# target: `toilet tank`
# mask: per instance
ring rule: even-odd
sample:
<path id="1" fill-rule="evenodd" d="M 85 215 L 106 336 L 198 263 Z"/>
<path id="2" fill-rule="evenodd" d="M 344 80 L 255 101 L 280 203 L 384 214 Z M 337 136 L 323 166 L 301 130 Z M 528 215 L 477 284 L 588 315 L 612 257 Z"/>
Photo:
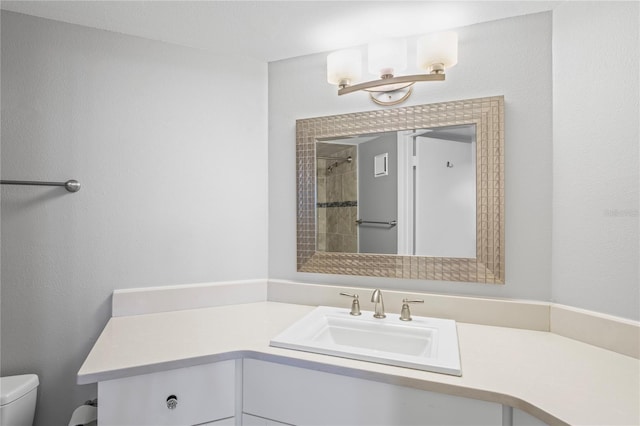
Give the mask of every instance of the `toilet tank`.
<path id="1" fill-rule="evenodd" d="M 34 417 L 37 395 L 37 388 L 39 384 L 38 376 L 34 374 L 28 374 L 24 375 L 10 376 L 0 378 L 0 425 L 5 426 L 32 426 Z"/>

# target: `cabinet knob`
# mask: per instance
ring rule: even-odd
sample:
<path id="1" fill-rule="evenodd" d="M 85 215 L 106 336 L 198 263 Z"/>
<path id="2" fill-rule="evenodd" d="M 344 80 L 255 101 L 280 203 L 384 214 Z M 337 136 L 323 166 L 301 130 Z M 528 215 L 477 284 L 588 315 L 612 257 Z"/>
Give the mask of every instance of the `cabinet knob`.
<path id="1" fill-rule="evenodd" d="M 171 395 L 167 397 L 166 401 L 168 409 L 174 410 L 177 406 L 178 401 L 177 396 L 173 395 Z"/>

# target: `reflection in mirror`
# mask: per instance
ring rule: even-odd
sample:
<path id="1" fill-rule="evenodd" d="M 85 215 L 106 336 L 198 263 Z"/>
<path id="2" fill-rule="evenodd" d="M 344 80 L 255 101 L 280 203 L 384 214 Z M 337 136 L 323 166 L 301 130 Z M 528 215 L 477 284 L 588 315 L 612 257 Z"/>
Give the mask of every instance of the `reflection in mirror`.
<path id="1" fill-rule="evenodd" d="M 358 251 L 357 214 L 357 185 L 358 179 L 357 146 L 339 143 L 320 143 L 316 144 L 317 174 L 316 180 L 317 196 L 317 238 L 316 242 L 318 251 L 337 252 L 349 252 L 354 253 Z"/>
<path id="2" fill-rule="evenodd" d="M 430 256 L 472 258 L 476 256 L 476 124 L 463 125 L 371 134 L 316 142 L 317 250 L 329 252 L 394 254 Z"/>
<path id="3" fill-rule="evenodd" d="M 490 283 L 504 283 L 504 97 L 497 96 L 296 120 L 297 222 L 297 271 L 306 272 L 400 278 Z"/>

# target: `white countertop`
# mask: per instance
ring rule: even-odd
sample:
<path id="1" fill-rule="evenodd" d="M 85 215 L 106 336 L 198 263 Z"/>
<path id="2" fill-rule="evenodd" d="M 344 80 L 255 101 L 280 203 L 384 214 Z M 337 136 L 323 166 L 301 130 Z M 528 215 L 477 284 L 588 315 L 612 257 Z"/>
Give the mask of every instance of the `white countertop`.
<path id="1" fill-rule="evenodd" d="M 78 373 L 78 384 L 84 384 L 241 357 L 255 358 L 426 390 L 495 402 L 521 409 L 550 424 L 640 425 L 640 360 L 547 332 L 461 323 L 457 322 L 463 376 L 459 377 L 298 351 L 269 347 L 269 340 L 315 307 L 271 302 L 254 303 L 111 318 Z"/>

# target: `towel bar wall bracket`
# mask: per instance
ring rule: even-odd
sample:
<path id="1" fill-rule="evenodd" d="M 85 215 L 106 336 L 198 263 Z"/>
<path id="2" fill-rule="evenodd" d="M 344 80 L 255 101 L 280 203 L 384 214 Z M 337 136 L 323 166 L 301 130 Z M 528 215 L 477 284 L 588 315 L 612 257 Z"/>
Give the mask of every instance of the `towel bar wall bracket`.
<path id="1" fill-rule="evenodd" d="M 69 192 L 73 193 L 79 191 L 81 187 L 80 183 L 76 180 L 71 179 L 65 182 L 53 182 L 31 181 L 7 180 L 1 180 L 0 184 L 7 185 L 24 185 L 47 186 L 60 186 L 64 187 Z"/>

